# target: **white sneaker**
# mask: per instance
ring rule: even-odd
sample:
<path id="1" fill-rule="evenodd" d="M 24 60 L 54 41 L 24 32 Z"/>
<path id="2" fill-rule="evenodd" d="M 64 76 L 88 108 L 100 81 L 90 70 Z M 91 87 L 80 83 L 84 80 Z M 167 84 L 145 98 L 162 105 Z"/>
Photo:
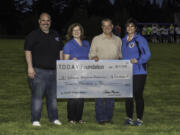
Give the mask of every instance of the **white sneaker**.
<path id="1" fill-rule="evenodd" d="M 62 124 L 59 120 L 55 120 L 54 119 L 53 124 L 58 125 L 62 125 Z"/>
<path id="2" fill-rule="evenodd" d="M 33 121 L 32 125 L 35 126 L 39 126 L 37 127 L 41 126 L 40 122 L 38 121 Z"/>

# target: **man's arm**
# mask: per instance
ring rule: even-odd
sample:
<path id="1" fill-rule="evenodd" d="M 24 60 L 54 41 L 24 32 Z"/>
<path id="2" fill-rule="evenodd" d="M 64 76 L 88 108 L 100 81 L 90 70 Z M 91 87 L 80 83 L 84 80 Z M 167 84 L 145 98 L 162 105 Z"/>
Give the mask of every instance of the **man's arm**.
<path id="1" fill-rule="evenodd" d="M 96 44 L 95 37 L 92 41 L 89 54 L 89 59 L 93 60 L 98 61 L 99 59 L 97 55 L 96 48 Z"/>
<path id="2" fill-rule="evenodd" d="M 64 54 L 64 60 L 69 60 L 70 59 L 70 55 L 68 54 Z"/>
<path id="3" fill-rule="evenodd" d="M 60 50 L 60 60 L 61 60 L 65 59 L 63 57 L 63 52 L 64 51 Z"/>
<path id="4" fill-rule="evenodd" d="M 119 45 L 120 45 L 119 50 L 119 58 L 122 59 L 122 49 L 121 51 L 122 45 L 122 40 L 120 38 Z"/>
<path id="5" fill-rule="evenodd" d="M 31 51 L 25 51 L 26 63 L 27 61 L 28 69 L 28 77 L 30 78 L 34 78 L 35 77 L 35 73 L 34 69 L 32 65 L 32 55 Z"/>

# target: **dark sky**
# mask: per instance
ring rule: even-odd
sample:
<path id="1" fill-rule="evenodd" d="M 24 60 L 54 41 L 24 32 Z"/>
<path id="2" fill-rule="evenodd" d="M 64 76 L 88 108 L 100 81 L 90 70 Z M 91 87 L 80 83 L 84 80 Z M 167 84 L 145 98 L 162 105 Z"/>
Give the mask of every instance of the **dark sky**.
<path id="1" fill-rule="evenodd" d="M 28 33 L 34 28 L 38 27 L 37 21 L 40 13 L 44 11 L 48 12 L 51 14 L 53 22 L 52 26 L 58 30 L 62 31 L 67 28 L 68 25 L 74 22 L 80 22 L 84 26 L 90 29 L 91 33 L 94 33 L 92 26 L 98 27 L 101 19 L 105 17 L 108 17 L 112 19 L 114 23 L 119 23 L 123 26 L 126 21 L 130 16 L 136 19 L 140 22 L 146 22 L 169 23 L 174 23 L 174 16 L 175 12 L 179 12 L 180 6 L 178 8 L 178 3 L 172 3 L 172 1 L 176 2 L 180 1 L 180 0 L 114 0 L 55 0 L 32 0 L 35 1 L 34 5 L 31 0 L 4 0 L 6 1 L 1 1 L 0 8 L 0 35 L 23 35 Z"/>

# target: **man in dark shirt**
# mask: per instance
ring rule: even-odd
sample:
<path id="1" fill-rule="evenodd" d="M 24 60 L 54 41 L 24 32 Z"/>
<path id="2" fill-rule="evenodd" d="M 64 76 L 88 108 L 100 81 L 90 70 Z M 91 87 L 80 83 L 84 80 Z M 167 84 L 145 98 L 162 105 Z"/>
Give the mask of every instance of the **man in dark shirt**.
<path id="1" fill-rule="evenodd" d="M 58 119 L 57 101 L 56 98 L 56 60 L 61 59 L 62 59 L 62 47 L 63 45 L 56 31 L 50 29 L 51 23 L 51 18 L 49 14 L 47 13 L 42 13 L 39 18 L 39 26 L 40 28 L 31 32 L 26 38 L 24 47 L 26 59 L 28 67 L 28 76 L 30 80 L 30 84 L 32 89 L 31 108 L 31 113 L 32 119 L 31 117 L 32 125 L 35 126 L 41 126 L 40 123 L 42 105 L 43 99 L 43 97 L 45 94 L 48 113 L 49 120 L 54 124 L 59 125 L 61 125 L 61 123 Z"/>

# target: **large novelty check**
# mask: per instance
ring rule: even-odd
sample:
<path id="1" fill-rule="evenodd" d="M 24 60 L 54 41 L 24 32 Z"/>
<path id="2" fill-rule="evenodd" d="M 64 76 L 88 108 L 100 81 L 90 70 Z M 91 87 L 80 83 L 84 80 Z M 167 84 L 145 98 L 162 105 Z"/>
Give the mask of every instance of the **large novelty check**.
<path id="1" fill-rule="evenodd" d="M 132 97 L 132 64 L 127 60 L 101 60 L 97 62 L 96 62 L 92 60 L 76 60 L 78 61 L 70 60 L 58 60 L 57 63 L 57 98 L 119 98 Z"/>

